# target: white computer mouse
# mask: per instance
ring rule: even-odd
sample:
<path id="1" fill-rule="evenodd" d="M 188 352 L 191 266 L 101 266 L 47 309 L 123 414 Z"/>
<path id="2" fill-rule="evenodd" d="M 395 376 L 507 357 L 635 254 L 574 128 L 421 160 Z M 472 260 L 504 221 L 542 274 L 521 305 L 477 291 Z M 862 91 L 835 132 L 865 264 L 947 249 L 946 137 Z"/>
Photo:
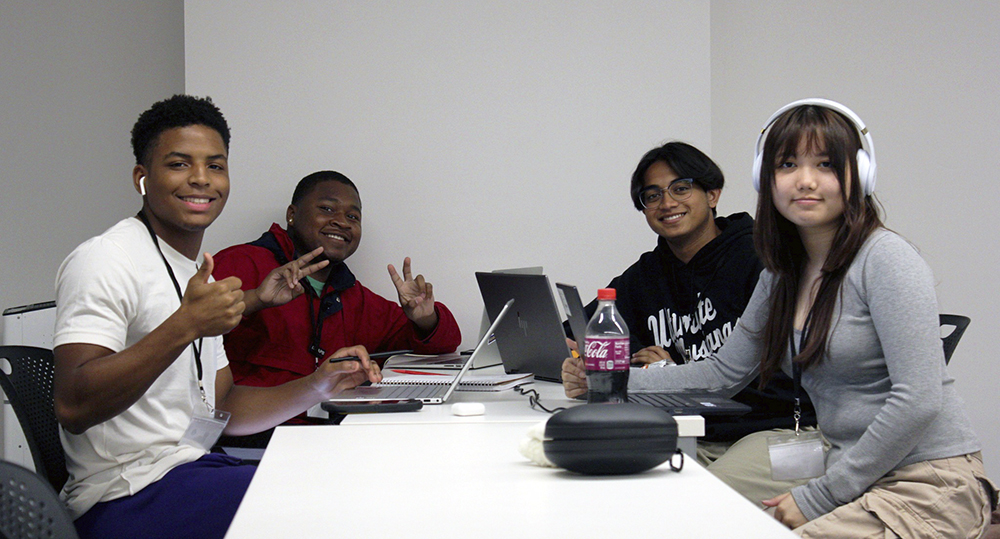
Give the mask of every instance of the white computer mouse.
<path id="1" fill-rule="evenodd" d="M 464 402 L 460 403 L 451 404 L 451 411 L 453 415 L 460 416 L 468 416 L 483 415 L 485 412 L 485 408 L 484 404 L 476 402 Z"/>

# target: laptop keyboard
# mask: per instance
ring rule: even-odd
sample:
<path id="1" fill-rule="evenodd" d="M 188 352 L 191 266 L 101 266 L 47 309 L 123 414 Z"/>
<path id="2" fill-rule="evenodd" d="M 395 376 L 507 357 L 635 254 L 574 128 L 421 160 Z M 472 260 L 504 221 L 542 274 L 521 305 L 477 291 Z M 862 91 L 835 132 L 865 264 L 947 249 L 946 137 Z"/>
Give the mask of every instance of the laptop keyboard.
<path id="1" fill-rule="evenodd" d="M 404 385 L 394 386 L 387 384 L 380 387 L 380 390 L 385 398 L 394 399 L 410 399 L 429 398 L 438 395 L 441 391 L 441 386 L 435 386 L 431 385 L 427 386 L 408 386 Z"/>
<path id="2" fill-rule="evenodd" d="M 634 393 L 629 395 L 629 401 L 660 407 L 669 408 L 688 408 L 698 405 L 690 399 L 686 397 L 678 395 L 663 393 Z"/>
<path id="3" fill-rule="evenodd" d="M 707 408 L 705 403 L 700 403 L 689 397 L 682 395 L 675 395 L 671 393 L 633 393 L 628 395 L 628 401 L 640 404 L 645 404 L 659 408 L 679 408 L 691 410 L 701 408 Z M 710 409 L 712 405 L 707 405 Z"/>

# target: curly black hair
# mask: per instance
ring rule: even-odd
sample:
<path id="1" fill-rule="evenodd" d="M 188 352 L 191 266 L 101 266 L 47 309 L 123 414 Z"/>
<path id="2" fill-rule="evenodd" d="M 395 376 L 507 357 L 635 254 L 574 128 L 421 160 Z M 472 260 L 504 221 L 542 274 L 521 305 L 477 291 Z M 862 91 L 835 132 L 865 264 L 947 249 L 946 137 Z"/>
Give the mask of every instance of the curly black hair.
<path id="1" fill-rule="evenodd" d="M 193 125 L 204 125 L 219 132 L 228 153 L 230 137 L 229 127 L 222 113 L 209 97 L 202 98 L 181 94 L 177 94 L 167 99 L 157 102 L 139 116 L 131 132 L 131 141 L 134 155 L 137 163 L 148 167 L 153 148 L 160 134 L 166 130 Z"/>

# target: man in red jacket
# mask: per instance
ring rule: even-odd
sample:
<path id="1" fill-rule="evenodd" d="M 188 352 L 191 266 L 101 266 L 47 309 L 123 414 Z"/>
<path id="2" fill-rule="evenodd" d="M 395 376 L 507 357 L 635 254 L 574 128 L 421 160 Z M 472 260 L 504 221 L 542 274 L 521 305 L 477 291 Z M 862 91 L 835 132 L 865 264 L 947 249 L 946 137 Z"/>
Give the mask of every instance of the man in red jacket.
<path id="1" fill-rule="evenodd" d="M 402 278 L 391 264 L 387 268 L 399 295 L 399 304 L 385 299 L 362 285 L 343 262 L 358 249 L 362 231 L 361 195 L 352 181 L 338 172 L 322 171 L 305 176 L 298 184 L 286 212 L 287 230 L 275 224 L 255 242 L 226 248 L 215 256 L 214 278 L 240 277 L 245 295 L 246 310 L 240 324 L 225 336 L 225 347 L 236 384 L 255 386 L 274 386 L 311 374 L 329 353 L 349 345 L 362 345 L 370 352 L 404 349 L 427 354 L 454 352 L 462 340 L 454 315 L 442 304 L 434 301 L 432 285 L 421 275 L 412 278 L 409 258 L 404 259 Z"/>

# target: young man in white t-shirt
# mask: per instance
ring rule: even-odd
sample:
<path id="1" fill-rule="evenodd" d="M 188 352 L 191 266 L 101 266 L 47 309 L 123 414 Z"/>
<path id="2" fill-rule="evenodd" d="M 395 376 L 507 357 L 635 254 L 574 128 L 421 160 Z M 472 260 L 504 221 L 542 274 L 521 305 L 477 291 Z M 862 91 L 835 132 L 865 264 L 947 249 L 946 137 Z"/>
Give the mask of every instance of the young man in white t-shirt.
<path id="1" fill-rule="evenodd" d="M 274 388 L 235 387 L 220 336 L 236 326 L 248 301 L 270 306 L 282 304 L 302 293 L 298 280 L 326 265 L 301 258 L 275 270 L 258 289 L 242 292 L 239 279 L 212 280 L 212 256 L 200 252 L 204 231 L 221 213 L 229 194 L 228 160 L 229 130 L 224 117 L 210 100 L 178 95 L 155 104 L 140 116 L 131 134 L 136 163 L 132 173 L 134 187 L 143 195 L 143 210 L 76 248 L 61 265 L 56 282 L 57 320 L 55 331 L 55 412 L 61 424 L 69 478 L 62 491 L 82 537 L 223 537 L 256 467 L 207 451 L 219 434 L 245 435 L 275 426 L 328 397 L 334 391 L 382 378 L 363 346 L 340 349 L 330 357 L 358 356 L 360 361 L 326 362 L 313 375 Z"/>

